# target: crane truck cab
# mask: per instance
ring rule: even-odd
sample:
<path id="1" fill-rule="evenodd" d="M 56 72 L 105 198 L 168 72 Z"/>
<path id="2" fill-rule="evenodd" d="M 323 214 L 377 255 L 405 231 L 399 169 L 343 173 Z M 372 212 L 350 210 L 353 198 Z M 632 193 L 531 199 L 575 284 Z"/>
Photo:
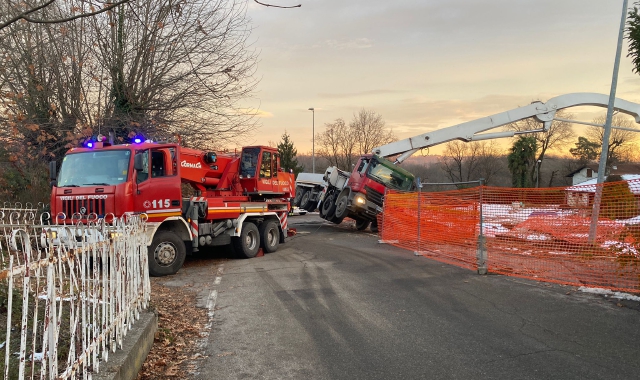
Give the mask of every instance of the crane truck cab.
<path id="1" fill-rule="evenodd" d="M 51 170 L 52 185 L 51 209 L 55 224 L 62 226 L 83 223 L 102 218 L 107 222 L 127 214 L 144 214 L 147 218 L 147 237 L 150 275 L 158 276 L 176 273 L 182 265 L 187 254 L 208 246 L 232 245 L 238 257 L 247 258 L 256 256 L 261 248 L 266 253 L 275 251 L 289 233 L 287 218 L 290 200 L 295 196 L 293 174 L 281 170 L 277 149 L 263 146 L 244 147 L 240 154 L 208 152 L 182 147 L 175 143 L 160 144 L 149 142 L 115 145 L 100 141 L 91 141 L 82 147 L 69 149 L 58 172 L 53 164 Z M 255 166 L 252 171 L 241 165 L 245 159 Z M 191 186 L 192 191 L 185 192 L 184 184 Z"/>

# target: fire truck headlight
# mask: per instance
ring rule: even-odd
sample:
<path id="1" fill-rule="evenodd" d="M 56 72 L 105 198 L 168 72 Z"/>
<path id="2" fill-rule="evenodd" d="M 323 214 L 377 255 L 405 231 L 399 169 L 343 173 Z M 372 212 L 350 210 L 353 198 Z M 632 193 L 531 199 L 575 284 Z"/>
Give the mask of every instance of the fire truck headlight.
<path id="1" fill-rule="evenodd" d="M 116 232 L 111 232 L 109 235 L 110 239 L 114 239 L 120 236 L 120 233 Z"/>
<path id="2" fill-rule="evenodd" d="M 364 204 L 366 203 L 366 199 L 361 195 L 357 195 L 355 198 L 355 202 L 359 204 Z"/>
<path id="3" fill-rule="evenodd" d="M 48 239 L 52 240 L 57 238 L 57 231 L 48 230 L 46 233 Z"/>

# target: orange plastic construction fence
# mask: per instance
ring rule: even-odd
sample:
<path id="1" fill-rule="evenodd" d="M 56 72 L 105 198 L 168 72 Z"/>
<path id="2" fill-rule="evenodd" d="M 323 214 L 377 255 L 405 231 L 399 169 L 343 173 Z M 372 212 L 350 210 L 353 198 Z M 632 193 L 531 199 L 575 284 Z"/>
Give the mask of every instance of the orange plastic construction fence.
<path id="1" fill-rule="evenodd" d="M 489 272 L 538 280 L 578 286 L 600 287 L 614 290 L 640 292 L 640 179 L 598 185 L 580 185 L 563 188 L 527 189 L 501 188 L 481 186 L 468 189 L 442 192 L 388 192 L 385 198 L 384 208 L 380 221 L 380 234 L 383 241 L 434 259 L 473 270 L 486 267 Z"/>

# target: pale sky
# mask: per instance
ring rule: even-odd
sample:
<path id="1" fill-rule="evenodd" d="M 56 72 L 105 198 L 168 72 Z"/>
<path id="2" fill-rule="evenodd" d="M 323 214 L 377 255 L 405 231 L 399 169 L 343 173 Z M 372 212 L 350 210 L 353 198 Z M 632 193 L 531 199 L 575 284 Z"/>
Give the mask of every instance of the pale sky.
<path id="1" fill-rule="evenodd" d="M 243 145 L 277 142 L 286 129 L 300 154 L 310 153 L 312 145 L 312 112 L 307 109 L 315 106 L 315 133 L 324 131 L 324 124 L 341 117 L 348 122 L 359 109 L 365 108 L 381 114 L 389 128 L 401 139 L 525 105 L 534 100 L 545 101 L 554 96 L 574 92 L 595 92 L 609 94 L 623 0 L 273 0 L 264 2 L 281 5 L 303 4 L 301 8 L 283 9 L 261 7 L 249 0 L 250 4 L 248 12 L 255 28 L 252 35 L 254 47 L 261 52 L 257 76 L 261 79 L 252 106 L 260 109 L 262 128 Z M 616 96 L 631 101 L 640 102 L 640 75 L 632 73 L 625 41 Z M 598 108 L 574 109 L 579 119 L 589 121 L 606 110 Z"/>

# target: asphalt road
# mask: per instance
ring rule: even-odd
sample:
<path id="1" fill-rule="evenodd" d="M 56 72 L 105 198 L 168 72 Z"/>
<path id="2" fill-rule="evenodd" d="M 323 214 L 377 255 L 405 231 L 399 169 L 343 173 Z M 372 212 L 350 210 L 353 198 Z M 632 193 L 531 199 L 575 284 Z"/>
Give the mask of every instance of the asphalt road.
<path id="1" fill-rule="evenodd" d="M 480 276 L 472 272 L 421 257 L 416 257 L 410 252 L 379 243 L 375 235 L 325 223 L 316 214 L 290 218 L 290 224 L 300 232 L 275 252 L 261 258 L 225 261 L 219 268 L 200 269 L 186 268 L 178 283 L 188 282 L 203 289 L 201 303 L 206 303 L 208 294 L 215 289 L 215 312 L 212 329 L 203 349 L 206 356 L 193 379 L 625 379 L 640 378 L 640 307 L 634 302 L 619 303 L 597 295 L 581 293 L 572 288 L 494 275 Z"/>

